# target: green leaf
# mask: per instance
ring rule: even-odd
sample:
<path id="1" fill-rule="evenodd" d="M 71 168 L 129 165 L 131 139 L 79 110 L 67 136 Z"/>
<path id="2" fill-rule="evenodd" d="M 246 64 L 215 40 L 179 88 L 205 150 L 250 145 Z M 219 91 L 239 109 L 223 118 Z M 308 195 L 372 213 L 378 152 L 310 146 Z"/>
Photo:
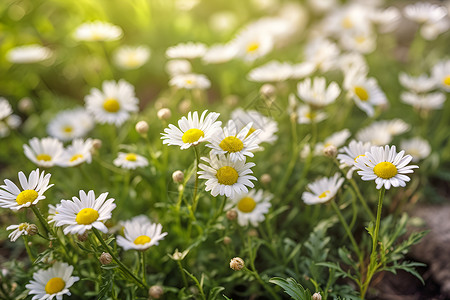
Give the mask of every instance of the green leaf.
<path id="1" fill-rule="evenodd" d="M 285 279 L 278 277 L 274 277 L 268 281 L 279 286 L 289 295 L 294 299 L 297 300 L 311 300 L 311 292 L 307 289 L 303 288 L 303 286 L 296 282 L 295 279 L 291 278 Z"/>
<path id="2" fill-rule="evenodd" d="M 217 299 L 220 292 L 224 290 L 225 290 L 225 288 L 221 286 L 217 286 L 219 287 L 215 287 L 211 289 L 209 293 L 208 300 L 213 300 Z"/>

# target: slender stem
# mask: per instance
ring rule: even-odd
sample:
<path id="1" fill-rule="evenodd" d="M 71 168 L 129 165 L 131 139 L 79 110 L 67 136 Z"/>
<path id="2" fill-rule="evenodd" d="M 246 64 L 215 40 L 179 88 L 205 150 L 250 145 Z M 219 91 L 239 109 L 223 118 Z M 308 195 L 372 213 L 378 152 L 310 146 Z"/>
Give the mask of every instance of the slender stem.
<path id="1" fill-rule="evenodd" d="M 48 237 L 49 235 L 49 233 L 54 236 L 54 234 L 53 232 L 46 221 L 45 221 L 43 217 L 36 206 L 32 205 L 31 208 L 34 214 L 35 214 L 45 231 L 45 236 Z"/>
<path id="2" fill-rule="evenodd" d="M 199 159 L 200 161 L 198 150 L 196 146 L 193 146 L 196 158 L 195 181 L 193 199 L 193 201 L 192 210 L 194 214 L 196 209 L 197 203 L 197 196 L 198 184 L 199 178 L 198 173 Z"/>
<path id="3" fill-rule="evenodd" d="M 140 258 L 141 262 L 142 280 L 145 284 L 146 282 L 146 268 L 145 255 L 145 251 L 139 251 Z"/>
<path id="4" fill-rule="evenodd" d="M 30 248 L 28 244 L 28 236 L 24 235 L 22 235 L 24 242 L 25 247 L 28 255 L 31 262 L 34 262 L 34 258 Z"/>
<path id="5" fill-rule="evenodd" d="M 182 280 L 185 287 L 187 288 L 189 287 L 188 284 L 181 262 L 181 260 L 176 260 L 178 266 L 182 276 Z"/>
<path id="6" fill-rule="evenodd" d="M 143 288 L 148 289 L 148 286 L 138 278 L 136 276 L 129 268 L 124 265 L 121 261 L 115 254 L 111 247 L 106 244 L 100 233 L 96 228 L 92 228 L 92 230 L 97 238 L 108 253 L 111 255 L 114 260 L 124 272 L 128 275 L 137 283 L 143 287 Z"/>

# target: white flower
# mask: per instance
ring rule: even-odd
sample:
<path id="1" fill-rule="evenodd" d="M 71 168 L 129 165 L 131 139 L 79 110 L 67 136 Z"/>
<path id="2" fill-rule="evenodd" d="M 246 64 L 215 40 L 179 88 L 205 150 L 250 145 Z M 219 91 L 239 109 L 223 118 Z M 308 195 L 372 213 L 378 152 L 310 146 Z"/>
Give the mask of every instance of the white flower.
<path id="1" fill-rule="evenodd" d="M 355 51 L 361 53 L 366 54 L 370 53 L 374 51 L 376 47 L 376 35 L 372 32 L 368 30 L 359 30 L 357 31 L 353 31 L 342 35 L 339 41 L 342 48 L 349 51 Z"/>
<path id="2" fill-rule="evenodd" d="M 66 148 L 60 160 L 59 165 L 65 167 L 71 167 L 79 165 L 84 162 L 91 163 L 92 158 L 91 151 L 93 147 L 93 143 L 91 139 L 84 140 L 80 139 L 73 140 L 71 145 Z"/>
<path id="3" fill-rule="evenodd" d="M 278 130 L 278 126 L 276 121 L 269 117 L 263 115 L 257 111 L 253 110 L 245 111 L 239 108 L 232 112 L 231 117 L 237 126 L 237 128 L 239 131 L 250 123 L 252 123 L 253 128 L 249 131 L 253 132 L 254 130 L 261 129 L 261 131 L 257 137 L 259 143 L 267 142 L 268 143 L 273 144 L 278 138 L 276 134 Z"/>
<path id="4" fill-rule="evenodd" d="M 115 166 L 124 168 L 125 169 L 135 169 L 139 167 L 144 167 L 148 166 L 148 160 L 144 157 L 140 155 L 133 153 L 127 153 L 119 152 L 117 157 L 113 162 Z"/>
<path id="5" fill-rule="evenodd" d="M 402 120 L 398 119 L 394 119 L 390 120 L 385 120 L 374 122 L 369 126 L 362 129 L 357 132 L 356 136 L 357 140 L 364 142 L 369 142 L 373 145 L 384 145 L 389 144 L 392 140 L 393 136 L 401 134 L 409 130 L 410 126 Z"/>
<path id="6" fill-rule="evenodd" d="M 68 141 L 76 138 L 80 138 L 85 136 L 89 131 L 93 129 L 94 125 L 94 121 L 91 115 L 83 108 L 77 108 L 73 109 L 61 111 L 50 121 L 47 127 L 47 131 L 49 135 L 58 139 L 62 141 Z"/>
<path id="7" fill-rule="evenodd" d="M 49 184 L 51 174 L 44 174 L 45 172 L 40 173 L 38 168 L 30 173 L 28 180 L 23 172 L 18 173 L 21 189 L 11 181 L 7 179 L 4 180 L 5 185 L 0 185 L 0 207 L 7 208 L 14 210 L 18 210 L 24 207 L 29 207 L 36 204 L 47 197 L 43 195 L 53 184 Z"/>
<path id="8" fill-rule="evenodd" d="M 444 7 L 426 2 L 416 2 L 418 3 L 407 5 L 403 10 L 405 17 L 416 22 L 420 24 L 427 23 L 435 23 L 437 22 L 447 15 L 447 11 Z"/>
<path id="9" fill-rule="evenodd" d="M 62 262 L 56 262 L 53 266 L 46 270 L 40 270 L 33 274 L 33 279 L 25 287 L 30 291 L 28 295 L 34 295 L 31 300 L 37 300 L 46 299 L 51 300 L 54 298 L 57 300 L 62 300 L 64 295 L 71 295 L 69 288 L 81 278 L 72 275 L 74 267 Z"/>
<path id="10" fill-rule="evenodd" d="M 203 157 L 200 159 L 206 162 L 211 166 L 203 164 L 199 164 L 200 172 L 198 170 L 199 178 L 206 179 L 206 191 L 211 191 L 211 196 L 224 195 L 231 198 L 238 194 L 249 192 L 247 186 L 253 188 L 254 184 L 249 180 L 258 180 L 253 176 L 248 174 L 254 173 L 250 168 L 256 165 L 253 163 L 248 163 L 238 160 L 233 162 L 229 156 L 220 155 L 216 156 L 210 152 L 210 158 Z"/>
<path id="11" fill-rule="evenodd" d="M 187 60 L 181 59 L 175 59 L 173 60 L 169 60 L 166 64 L 165 68 L 167 73 L 172 77 L 176 75 L 182 74 L 186 74 L 191 73 L 191 69 L 192 69 L 191 63 Z"/>
<path id="12" fill-rule="evenodd" d="M 308 184 L 307 187 L 311 192 L 305 191 L 302 195 L 302 199 L 306 205 L 312 205 L 327 202 L 334 198 L 344 181 L 344 178 L 340 177 L 340 176 L 337 172 L 334 176 L 329 178 L 325 177 Z"/>
<path id="13" fill-rule="evenodd" d="M 366 61 L 363 55 L 357 52 L 349 52 L 351 53 L 346 53 L 341 55 L 339 58 L 338 65 L 339 69 L 343 72 L 345 77 L 347 77 L 349 73 L 353 73 L 353 76 L 359 75 L 362 76 L 366 76 L 368 72 L 368 66 Z"/>
<path id="14" fill-rule="evenodd" d="M 417 94 L 413 92 L 403 92 L 400 96 L 401 101 L 412 106 L 417 109 L 429 110 L 442 109 L 443 106 L 446 100 L 446 98 L 444 94 L 440 92 L 437 92 L 425 94 Z"/>
<path id="15" fill-rule="evenodd" d="M 29 45 L 16 47 L 8 51 L 6 55 L 9 62 L 14 63 L 22 64 L 33 63 L 43 61 L 51 57 L 52 56 L 52 52 L 49 48 L 38 45 Z"/>
<path id="16" fill-rule="evenodd" d="M 349 4 L 342 7 L 331 12 L 323 21 L 325 31 L 330 35 L 336 36 L 348 34 L 357 31 L 367 31 L 370 25 L 368 15 L 371 10 L 370 6 L 357 4 Z"/>
<path id="17" fill-rule="evenodd" d="M 298 114 L 297 122 L 300 124 L 310 124 L 311 122 L 318 123 L 324 120 L 328 117 L 327 114 L 321 111 L 317 110 L 311 110 L 310 106 L 308 105 L 300 105 L 297 110 L 297 116 Z"/>
<path id="18" fill-rule="evenodd" d="M 11 242 L 15 242 L 20 236 L 24 235 L 28 235 L 28 229 L 30 226 L 30 224 L 28 223 L 22 223 L 18 225 L 11 225 L 6 228 L 6 230 L 14 230 L 7 236 L 9 237 Z"/>
<path id="19" fill-rule="evenodd" d="M 29 142 L 30 146 L 27 145 L 23 145 L 25 155 L 33 162 L 39 166 L 44 167 L 51 167 L 58 164 L 62 155 L 64 150 L 63 145 L 60 141 L 54 138 L 48 137 L 40 139 L 34 137 Z"/>
<path id="20" fill-rule="evenodd" d="M 340 94 L 341 90 L 336 82 L 331 82 L 327 88 L 325 78 L 321 77 L 316 77 L 312 82 L 310 78 L 306 78 L 303 82 L 298 83 L 297 88 L 299 98 L 305 102 L 313 106 L 318 108 L 323 107 L 335 101 Z"/>
<path id="21" fill-rule="evenodd" d="M 149 48 L 145 46 L 129 47 L 131 46 L 123 46 L 115 51 L 114 56 L 114 60 L 115 64 L 124 69 L 136 69 L 140 67 L 146 63 L 150 57 L 151 52 Z"/>
<path id="22" fill-rule="evenodd" d="M 237 213 L 237 221 L 240 226 L 247 226 L 250 224 L 255 227 L 265 219 L 265 215 L 269 210 L 271 206 L 270 200 L 274 197 L 271 193 L 266 193 L 262 190 L 257 190 L 253 189 L 246 193 L 237 195 L 231 199 L 232 203 L 226 209 L 230 209 L 235 206 Z"/>
<path id="23" fill-rule="evenodd" d="M 210 81 L 205 75 L 201 74 L 198 74 L 190 73 L 188 74 L 179 74 L 175 75 L 170 79 L 169 84 L 169 85 L 174 86 L 180 89 L 200 89 L 202 90 L 207 89 L 211 86 L 211 82 Z"/>
<path id="24" fill-rule="evenodd" d="M 104 81 L 102 85 L 102 91 L 96 88 L 91 89 L 91 93 L 85 97 L 86 108 L 94 117 L 97 122 L 102 123 L 114 124 L 118 126 L 122 125 L 130 117 L 130 113 L 139 111 L 138 105 L 139 101 L 135 96 L 134 87 L 124 80 L 120 80 L 116 83 L 115 81 Z"/>
<path id="25" fill-rule="evenodd" d="M 202 58 L 202 61 L 206 64 L 216 64 L 228 62 L 236 56 L 238 48 L 233 44 L 215 44 L 217 45 L 212 45 L 207 51 Z"/>
<path id="26" fill-rule="evenodd" d="M 291 76 L 292 72 L 292 65 L 286 62 L 282 63 L 277 61 L 270 61 L 264 65 L 254 69 L 249 72 L 248 76 L 248 80 L 256 82 L 278 82 L 287 80 Z"/>
<path id="27" fill-rule="evenodd" d="M 252 130 L 252 123 L 248 124 L 238 132 L 235 122 L 233 120 L 229 120 L 228 125 L 221 130 L 219 130 L 210 138 L 210 143 L 205 146 L 212 148 L 212 154 L 229 154 L 232 161 L 240 160 L 245 161 L 245 156 L 253 157 L 255 154 L 251 153 L 259 148 L 257 136 L 262 130 Z"/>
<path id="28" fill-rule="evenodd" d="M 179 128 L 169 123 L 169 128 L 164 129 L 164 133 L 162 133 L 163 144 L 174 145 L 181 146 L 181 150 L 187 149 L 193 145 L 195 146 L 199 143 L 209 140 L 212 136 L 221 126 L 221 121 L 216 121 L 220 114 L 213 112 L 206 116 L 207 110 L 204 110 L 199 120 L 197 111 L 188 113 L 188 117 L 182 117 L 178 122 Z"/>
<path id="29" fill-rule="evenodd" d="M 163 239 L 167 234 L 167 232 L 162 233 L 162 225 L 150 222 L 147 217 L 144 218 L 133 218 L 132 220 L 124 222 L 124 236 L 117 236 L 117 244 L 125 250 L 135 249 L 136 250 L 145 250 L 151 247 L 151 246 L 158 245 L 159 241 Z"/>
<path id="30" fill-rule="evenodd" d="M 181 58 L 191 59 L 201 57 L 206 53 L 207 48 L 204 44 L 200 43 L 197 43 L 189 42 L 187 43 L 182 43 L 178 44 L 175 46 L 169 47 L 166 51 L 166 55 L 167 57 L 172 59 Z"/>
<path id="31" fill-rule="evenodd" d="M 347 129 L 343 129 L 343 130 L 336 132 L 330 136 L 326 138 L 324 142 L 322 143 L 320 142 L 316 144 L 314 152 L 315 155 L 319 155 L 323 154 L 323 150 L 328 147 L 330 146 L 334 146 L 337 148 L 341 147 L 350 136 L 351 134 L 349 130 Z"/>
<path id="32" fill-rule="evenodd" d="M 431 152 L 431 147 L 427 140 L 423 139 L 419 137 L 415 137 L 407 140 L 402 140 L 400 144 L 400 147 L 405 150 L 405 153 L 410 155 L 413 157 L 412 160 L 413 162 L 417 162 L 427 157 Z"/>
<path id="33" fill-rule="evenodd" d="M 274 44 L 272 36 L 260 31 L 257 27 L 243 29 L 239 34 L 231 43 L 237 50 L 236 56 L 246 61 L 253 61 L 268 54 L 273 48 Z"/>
<path id="34" fill-rule="evenodd" d="M 378 25 L 378 29 L 380 33 L 386 33 L 394 31 L 398 26 L 400 22 L 401 18 L 400 12 L 398 8 L 392 6 L 385 9 L 374 9 L 369 12 L 369 18 L 374 24 Z"/>
<path id="35" fill-rule="evenodd" d="M 303 63 L 298 63 L 291 66 L 291 74 L 290 78 L 295 79 L 299 79 L 304 78 L 310 75 L 315 71 L 316 67 L 314 63 L 310 62 L 301 62 Z"/>
<path id="36" fill-rule="evenodd" d="M 353 172 L 358 169 L 354 165 L 356 161 L 359 157 L 364 156 L 366 152 L 370 150 L 371 145 L 370 142 L 364 142 L 352 140 L 348 145 L 339 150 L 340 154 L 337 155 L 337 159 L 339 160 L 342 165 L 341 167 L 351 167 L 348 172 L 346 176 L 349 180 L 352 176 Z"/>
<path id="37" fill-rule="evenodd" d="M 435 23 L 425 23 L 420 29 L 420 34 L 427 40 L 434 40 L 441 34 L 447 32 L 450 28 L 450 18 L 442 18 L 442 19 Z"/>
<path id="38" fill-rule="evenodd" d="M 306 61 L 313 63 L 318 70 L 325 72 L 331 69 L 335 66 L 338 61 L 339 53 L 339 49 L 336 44 L 322 38 L 316 38 L 308 43 L 305 48 L 304 52 Z"/>
<path id="39" fill-rule="evenodd" d="M 436 83 L 434 79 L 434 78 L 429 77 L 425 74 L 421 74 L 420 76 L 416 77 L 414 77 L 402 72 L 402 73 L 399 74 L 399 80 L 403 87 L 404 87 L 416 93 L 422 93 L 427 92 L 431 90 L 435 87 Z"/>
<path id="40" fill-rule="evenodd" d="M 120 27 L 107 22 L 97 21 L 93 21 L 95 22 L 90 22 L 84 23 L 77 27 L 74 33 L 74 39 L 81 41 L 112 41 L 117 40 L 121 38 L 123 33 Z"/>
<path id="41" fill-rule="evenodd" d="M 12 110 L 11 106 L 6 98 L 0 97 L 0 120 L 2 120 L 6 118 L 11 115 L 13 111 Z"/>
<path id="42" fill-rule="evenodd" d="M 406 186 L 406 182 L 410 182 L 410 178 L 404 174 L 413 173 L 413 168 L 419 168 L 415 165 L 408 165 L 412 158 L 411 154 L 404 156 L 405 151 L 403 150 L 398 153 L 397 154 L 395 146 L 390 147 L 386 144 L 385 147 L 377 147 L 375 146 L 371 147 L 370 151 L 356 161 L 355 166 L 360 170 L 356 172 L 366 181 L 374 180 L 377 185 L 376 188 L 379 189 L 383 186 L 388 190 L 392 186 L 397 187 L 401 186 L 402 187 Z"/>
<path id="43" fill-rule="evenodd" d="M 434 79 L 437 85 L 441 87 L 444 91 L 450 92 L 450 58 L 449 60 L 443 61 L 438 62 L 437 64 L 433 66 L 432 71 L 432 76 Z"/>
<path id="44" fill-rule="evenodd" d="M 94 191 L 90 190 L 87 194 L 82 190 L 79 191 L 80 198 L 72 197 L 72 200 L 61 200 L 61 204 L 57 206 L 58 212 L 53 218 L 56 227 L 65 226 L 63 231 L 65 235 L 68 234 L 82 234 L 87 230 L 93 229 L 93 227 L 107 234 L 107 228 L 104 224 L 105 221 L 111 218 L 111 212 L 116 206 L 112 197 L 106 200 L 108 193 L 102 193 L 97 199 L 95 196 Z"/>
<path id="45" fill-rule="evenodd" d="M 47 219 L 50 220 L 47 222 L 51 223 L 54 222 L 53 217 L 58 213 L 57 210 L 58 209 L 60 204 L 58 204 L 55 206 L 51 204 L 48 204 L 48 215 Z"/>

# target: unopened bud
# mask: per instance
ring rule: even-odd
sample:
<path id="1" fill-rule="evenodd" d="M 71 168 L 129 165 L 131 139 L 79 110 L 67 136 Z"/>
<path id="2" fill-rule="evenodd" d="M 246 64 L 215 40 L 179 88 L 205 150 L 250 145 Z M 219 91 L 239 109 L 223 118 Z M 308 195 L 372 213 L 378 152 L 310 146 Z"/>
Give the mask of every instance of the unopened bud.
<path id="1" fill-rule="evenodd" d="M 30 240 L 27 244 L 29 244 L 27 245 L 31 247 L 33 244 Z"/>
<path id="2" fill-rule="evenodd" d="M 263 184 L 268 184 L 270 183 L 272 179 L 270 174 L 264 173 L 266 174 L 261 175 L 260 180 Z"/>
<path id="3" fill-rule="evenodd" d="M 322 295 L 321 297 L 320 293 L 314 293 L 312 296 L 312 300 L 322 300 Z"/>
<path id="4" fill-rule="evenodd" d="M 227 211 L 226 214 L 227 219 L 231 221 L 235 220 L 237 217 L 237 211 L 233 209 L 231 209 Z"/>
<path id="5" fill-rule="evenodd" d="M 236 271 L 242 270 L 244 268 L 245 264 L 243 259 L 239 257 L 234 257 L 236 258 L 231 259 L 230 264 L 230 268 Z"/>
<path id="6" fill-rule="evenodd" d="M 175 183 L 182 183 L 184 179 L 184 173 L 182 171 L 178 170 L 174 172 L 173 171 L 172 178 Z"/>
<path id="7" fill-rule="evenodd" d="M 338 150 L 337 149 L 334 145 L 330 145 L 330 146 L 325 147 L 323 151 L 324 155 L 331 158 L 335 158 L 337 154 Z"/>
<path id="8" fill-rule="evenodd" d="M 171 110 L 167 108 L 161 108 L 157 113 L 157 117 L 161 120 L 166 120 L 170 119 L 170 118 L 172 114 L 171 115 Z"/>
<path id="9" fill-rule="evenodd" d="M 38 233 L 38 228 L 35 224 L 31 224 L 27 227 L 26 231 L 27 229 L 27 234 L 31 236 L 32 236 Z"/>
<path id="10" fill-rule="evenodd" d="M 276 92 L 276 89 L 274 85 L 270 84 L 263 84 L 265 85 L 261 86 L 260 91 L 261 95 L 265 97 L 270 98 L 274 96 Z"/>
<path id="11" fill-rule="evenodd" d="M 223 241 L 225 245 L 229 245 L 232 241 L 232 239 L 230 237 L 226 236 L 225 236 L 223 240 Z"/>
<path id="12" fill-rule="evenodd" d="M 136 131 L 140 134 L 146 134 L 148 132 L 149 128 L 149 126 L 147 122 L 145 121 L 139 121 L 135 126 Z"/>
<path id="13" fill-rule="evenodd" d="M 251 237 L 258 237 L 259 235 L 257 230 L 255 229 L 251 229 L 248 231 L 248 235 Z"/>
<path id="14" fill-rule="evenodd" d="M 98 150 L 102 147 L 102 141 L 99 139 L 93 139 L 92 141 L 92 145 L 93 149 Z"/>
<path id="15" fill-rule="evenodd" d="M 104 252 L 100 255 L 99 260 L 100 261 L 102 265 L 107 265 L 111 263 L 112 261 L 112 256 L 108 253 Z"/>
<path id="16" fill-rule="evenodd" d="M 162 287 L 158 285 L 153 285 L 155 286 L 151 286 L 149 290 L 149 294 L 150 298 L 155 299 L 160 299 L 164 292 Z"/>
<path id="17" fill-rule="evenodd" d="M 34 107 L 34 105 L 31 99 L 26 97 L 20 100 L 18 104 L 18 109 L 23 113 L 29 113 L 33 111 Z"/>
<path id="18" fill-rule="evenodd" d="M 191 101 L 188 99 L 183 99 L 178 106 L 178 111 L 179 109 L 180 113 L 184 114 L 190 111 L 191 109 Z"/>
<path id="19" fill-rule="evenodd" d="M 79 234 L 77 235 L 77 239 L 81 242 L 85 242 L 88 238 L 88 233 L 86 230 L 83 234 Z"/>

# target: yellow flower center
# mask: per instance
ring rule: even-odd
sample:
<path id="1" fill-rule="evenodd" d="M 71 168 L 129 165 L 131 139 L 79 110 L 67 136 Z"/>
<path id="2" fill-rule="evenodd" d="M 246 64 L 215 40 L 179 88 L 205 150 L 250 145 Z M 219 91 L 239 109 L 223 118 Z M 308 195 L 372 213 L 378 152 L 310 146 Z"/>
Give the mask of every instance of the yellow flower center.
<path id="1" fill-rule="evenodd" d="M 449 86 L 450 86 L 450 75 L 447 75 L 442 81 L 444 85 Z"/>
<path id="2" fill-rule="evenodd" d="M 396 166 L 389 162 L 380 162 L 375 166 L 373 170 L 375 174 L 376 175 L 381 178 L 386 179 L 388 179 L 394 177 L 398 172 Z"/>
<path id="3" fill-rule="evenodd" d="M 256 203 L 254 199 L 250 197 L 245 197 L 241 199 L 238 204 L 237 207 L 241 212 L 248 213 L 252 212 L 255 208 L 256 207 Z"/>
<path id="4" fill-rule="evenodd" d="M 345 29 L 349 29 L 353 27 L 354 26 L 352 21 L 350 17 L 345 17 L 342 21 L 342 25 Z"/>
<path id="5" fill-rule="evenodd" d="M 79 154 L 75 154 L 70 160 L 70 162 L 73 162 L 79 159 L 83 158 L 83 155 Z"/>
<path id="6" fill-rule="evenodd" d="M 363 157 L 366 155 L 363 154 L 361 155 L 357 155 L 359 156 L 355 157 L 354 161 L 357 162 L 357 160 L 359 157 Z"/>
<path id="7" fill-rule="evenodd" d="M 52 157 L 50 155 L 46 154 L 40 154 L 36 156 L 36 159 L 40 161 L 51 161 Z"/>
<path id="8" fill-rule="evenodd" d="M 107 98 L 103 103 L 103 107 L 107 112 L 114 113 L 120 110 L 120 104 L 117 99 L 111 98 Z"/>
<path id="9" fill-rule="evenodd" d="M 251 127 L 245 138 L 246 138 L 254 132 L 256 131 L 256 128 L 252 127 Z"/>
<path id="10" fill-rule="evenodd" d="M 22 205 L 29 202 L 33 202 L 39 195 L 35 190 L 24 190 L 17 196 L 16 201 L 19 205 Z"/>
<path id="11" fill-rule="evenodd" d="M 67 133 L 71 133 L 73 130 L 74 129 L 70 126 L 65 126 L 63 129 L 64 132 Z"/>
<path id="12" fill-rule="evenodd" d="M 204 137 L 204 133 L 202 130 L 194 128 L 188 130 L 183 134 L 182 139 L 182 141 L 185 143 L 192 143 L 196 142 L 202 137 Z"/>
<path id="13" fill-rule="evenodd" d="M 26 230 L 26 228 L 30 225 L 27 223 L 21 223 L 18 228 L 19 231 Z"/>
<path id="14" fill-rule="evenodd" d="M 355 41 L 360 44 L 364 43 L 366 40 L 367 39 L 363 36 L 359 36 L 355 38 Z"/>
<path id="15" fill-rule="evenodd" d="M 191 79 L 186 79 L 185 82 L 187 85 L 191 85 L 195 82 Z"/>
<path id="16" fill-rule="evenodd" d="M 137 159 L 137 158 L 136 154 L 132 153 L 130 153 L 126 155 L 125 159 L 128 161 L 136 161 Z"/>
<path id="17" fill-rule="evenodd" d="M 247 47 L 246 51 L 249 53 L 253 52 L 259 49 L 260 46 L 259 43 L 250 43 Z"/>
<path id="18" fill-rule="evenodd" d="M 330 192 L 329 190 L 328 190 L 324 192 L 319 195 L 318 197 L 322 199 L 323 198 L 327 197 Z"/>
<path id="19" fill-rule="evenodd" d="M 81 225 L 87 225 L 91 224 L 98 219 L 99 215 L 97 211 L 91 208 L 85 208 L 81 210 L 80 210 L 77 215 L 76 218 L 76 222 Z"/>
<path id="20" fill-rule="evenodd" d="M 135 67 L 139 65 L 140 63 L 140 62 L 137 58 L 136 54 L 133 53 L 128 55 L 126 59 L 125 65 L 129 67 Z"/>
<path id="21" fill-rule="evenodd" d="M 224 166 L 219 169 L 216 174 L 217 179 L 220 184 L 228 185 L 232 185 L 236 183 L 238 179 L 239 175 L 237 171 L 232 167 L 228 166 Z"/>
<path id="22" fill-rule="evenodd" d="M 151 238 L 145 235 L 142 235 L 138 237 L 134 240 L 134 244 L 138 245 L 142 245 L 150 242 L 151 240 Z"/>
<path id="23" fill-rule="evenodd" d="M 229 136 L 222 140 L 220 144 L 219 145 L 222 149 L 222 150 L 230 152 L 238 152 L 242 150 L 243 148 L 243 142 L 239 139 L 233 136 Z"/>
<path id="24" fill-rule="evenodd" d="M 361 101 L 367 101 L 369 99 L 369 95 L 366 89 L 360 86 L 355 86 L 354 89 L 355 94 L 356 94 Z"/>
<path id="25" fill-rule="evenodd" d="M 65 282 L 62 278 L 58 277 L 52 277 L 47 283 L 45 287 L 45 290 L 47 294 L 54 294 L 59 292 L 63 290 L 65 286 Z"/>
<path id="26" fill-rule="evenodd" d="M 317 115 L 317 113 L 313 111 L 309 111 L 311 112 L 307 112 L 305 115 L 305 117 L 311 120 L 315 119 Z"/>

